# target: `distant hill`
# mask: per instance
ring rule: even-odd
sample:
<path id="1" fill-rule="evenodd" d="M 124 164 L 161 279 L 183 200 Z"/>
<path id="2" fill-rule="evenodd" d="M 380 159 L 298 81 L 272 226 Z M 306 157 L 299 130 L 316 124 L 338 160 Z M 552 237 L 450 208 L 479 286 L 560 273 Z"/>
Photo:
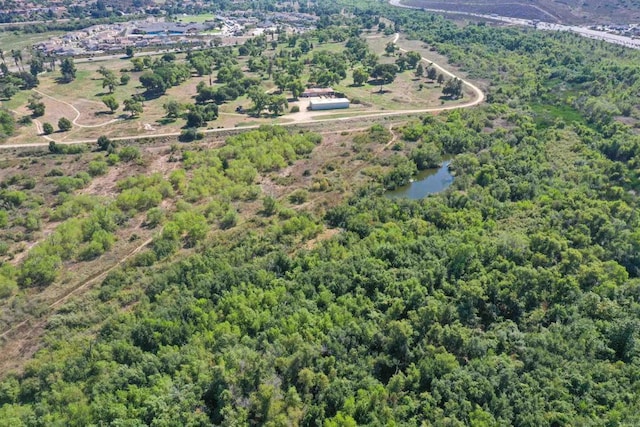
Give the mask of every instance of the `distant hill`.
<path id="1" fill-rule="evenodd" d="M 579 24 L 598 24 L 615 23 L 624 24 L 636 22 L 640 17 L 640 0 L 596 0 L 592 1 L 578 0 L 532 0 L 528 1 L 506 0 L 415 0 L 401 0 L 402 4 L 425 8 L 499 15 L 504 16 L 529 19 L 538 19 L 543 21 Z"/>

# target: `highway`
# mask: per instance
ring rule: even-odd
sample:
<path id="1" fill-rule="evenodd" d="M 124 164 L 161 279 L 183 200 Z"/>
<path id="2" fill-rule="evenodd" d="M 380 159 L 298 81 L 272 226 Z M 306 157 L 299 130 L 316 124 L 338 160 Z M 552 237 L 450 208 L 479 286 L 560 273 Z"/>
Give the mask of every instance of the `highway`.
<path id="1" fill-rule="evenodd" d="M 580 35 L 584 37 L 603 41 L 635 49 L 640 49 L 640 40 L 629 37 L 613 34 L 602 31 L 593 30 L 589 28 L 580 26 L 575 26 L 517 18 L 501 16 L 493 14 L 489 15 L 469 12 L 453 11 L 438 9 L 432 9 L 406 5 L 401 3 L 401 0 L 388 0 L 392 6 L 421 10 L 429 12 L 444 14 L 456 14 L 503 22 L 510 24 L 531 27 L 547 31 L 559 31 L 572 32 Z"/>

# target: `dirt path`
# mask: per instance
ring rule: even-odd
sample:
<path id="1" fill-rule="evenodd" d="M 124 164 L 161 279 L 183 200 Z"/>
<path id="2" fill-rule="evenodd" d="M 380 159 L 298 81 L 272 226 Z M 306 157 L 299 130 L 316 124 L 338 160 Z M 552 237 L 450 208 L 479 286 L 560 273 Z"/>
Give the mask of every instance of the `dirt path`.
<path id="1" fill-rule="evenodd" d="M 388 128 L 390 133 L 391 133 L 392 137 L 388 143 L 381 147 L 378 151 L 378 153 L 379 153 L 390 147 L 397 139 L 397 134 L 393 129 L 394 125 L 390 123 Z"/>
<path id="2" fill-rule="evenodd" d="M 102 127 L 121 120 L 122 119 L 113 119 L 109 121 L 100 124 L 92 125 L 85 125 L 78 123 L 79 118 L 80 120 L 81 112 L 73 105 L 65 101 L 59 99 L 40 91 L 36 89 L 31 89 L 35 92 L 41 95 L 54 101 L 65 105 L 71 108 L 75 112 L 76 116 L 72 121 L 73 124 L 81 128 L 95 128 Z"/>

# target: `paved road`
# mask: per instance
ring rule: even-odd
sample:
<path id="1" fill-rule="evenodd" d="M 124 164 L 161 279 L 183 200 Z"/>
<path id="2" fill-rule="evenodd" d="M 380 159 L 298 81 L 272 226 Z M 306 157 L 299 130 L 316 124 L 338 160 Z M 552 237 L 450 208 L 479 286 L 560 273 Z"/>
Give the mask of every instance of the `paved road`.
<path id="1" fill-rule="evenodd" d="M 593 30 L 589 28 L 580 26 L 574 26 L 509 17 L 495 15 L 495 14 L 488 15 L 469 12 L 453 11 L 418 7 L 402 4 L 400 0 L 389 0 L 391 5 L 399 7 L 422 10 L 430 12 L 446 14 L 456 14 L 470 16 L 524 26 L 533 27 L 541 30 L 554 31 L 566 31 L 575 33 L 588 38 L 605 41 L 611 43 L 616 44 L 635 49 L 640 49 L 640 40 L 629 37 L 613 34 L 602 31 Z"/>
<path id="2" fill-rule="evenodd" d="M 370 118 L 396 116 L 412 114 L 431 113 L 473 107 L 485 101 L 485 93 L 479 88 L 473 84 L 457 76 L 450 71 L 437 64 L 433 63 L 426 58 L 422 57 L 422 60 L 430 63 L 444 74 L 452 78 L 457 77 L 474 92 L 475 96 L 470 102 L 442 107 L 437 107 L 420 109 L 384 111 L 337 118 L 312 118 L 286 123 L 278 124 L 282 126 L 293 126 L 322 123 L 355 121 Z M 51 140 L 57 144 L 66 145 L 95 143 L 96 139 L 89 139 L 69 141 L 54 141 L 49 135 L 46 142 L 14 144 L 6 144 L 0 145 L 0 149 L 21 148 L 29 148 L 48 147 Z M 109 138 L 112 140 L 119 141 L 142 139 L 151 139 L 180 136 L 180 132 L 171 132 L 167 133 L 144 135 L 133 135 Z M 261 125 L 246 126 L 229 128 L 222 128 L 203 130 L 202 132 L 206 134 L 214 134 L 228 132 L 239 132 L 259 128 Z M 397 43 L 400 35 L 396 33 L 393 39 L 393 43 Z M 336 114 L 336 111 L 323 113 L 329 115 Z M 400 48 L 402 52 L 407 50 Z"/>

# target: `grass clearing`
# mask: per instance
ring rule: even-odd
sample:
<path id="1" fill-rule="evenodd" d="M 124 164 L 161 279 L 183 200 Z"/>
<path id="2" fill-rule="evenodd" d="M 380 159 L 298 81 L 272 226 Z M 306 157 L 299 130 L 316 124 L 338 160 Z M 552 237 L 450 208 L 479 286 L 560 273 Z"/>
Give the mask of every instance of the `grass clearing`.
<path id="1" fill-rule="evenodd" d="M 183 15 L 177 16 L 177 21 L 183 23 L 203 23 L 207 21 L 212 21 L 216 19 L 216 15 L 212 13 L 207 14 L 189 15 Z"/>
<path id="2" fill-rule="evenodd" d="M 581 113 L 568 105 L 555 105 L 531 104 L 531 108 L 534 112 L 534 119 L 538 127 L 543 128 L 552 125 L 555 120 L 559 119 L 569 123 L 575 122 L 585 124 L 585 120 Z"/>
<path id="3" fill-rule="evenodd" d="M 59 36 L 66 33 L 62 31 L 54 31 L 39 33 L 25 33 L 21 31 L 0 31 L 0 45 L 4 51 L 9 51 L 12 49 L 19 49 L 21 50 L 29 47 L 35 44 L 50 39 L 48 38 Z M 13 63 L 9 53 L 6 57 L 8 64 L 9 65 Z"/>

